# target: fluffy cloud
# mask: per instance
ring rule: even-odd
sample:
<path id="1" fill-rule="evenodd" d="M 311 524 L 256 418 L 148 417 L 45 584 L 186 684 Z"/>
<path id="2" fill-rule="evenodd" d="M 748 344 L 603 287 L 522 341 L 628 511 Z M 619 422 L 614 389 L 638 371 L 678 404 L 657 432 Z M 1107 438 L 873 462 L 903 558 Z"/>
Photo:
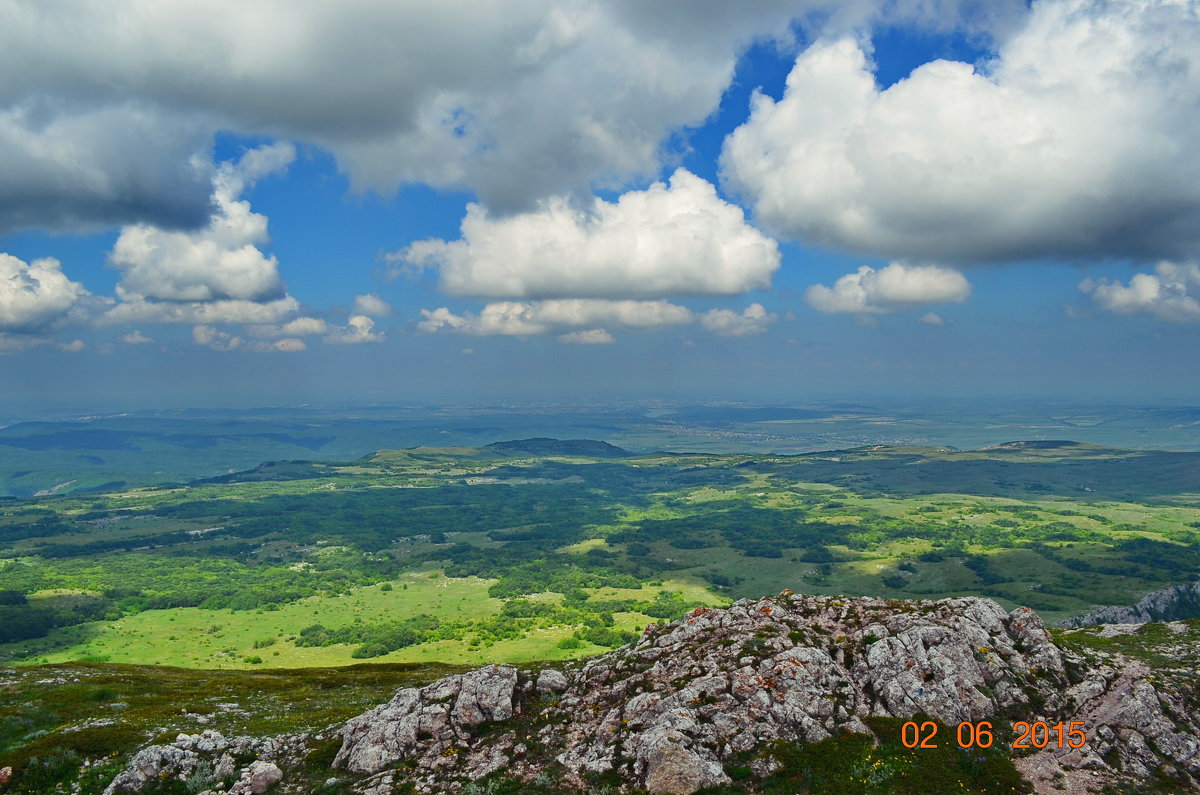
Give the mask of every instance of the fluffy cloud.
<path id="1" fill-rule="evenodd" d="M 930 304 L 964 301 L 970 295 L 971 286 L 964 276 L 956 270 L 935 266 L 911 266 L 900 263 L 892 263 L 879 270 L 863 265 L 856 272 L 840 277 L 831 288 L 821 285 L 810 285 L 805 294 L 806 301 L 814 308 L 825 313 L 883 313 Z"/>
<path id="2" fill-rule="evenodd" d="M 135 345 L 150 344 L 154 342 L 153 339 L 145 335 L 139 330 L 134 330 L 134 331 L 123 336 L 122 341 L 130 345 Z"/>
<path id="3" fill-rule="evenodd" d="M 6 253 L 0 253 L 0 332 L 33 333 L 50 327 L 66 318 L 89 293 L 81 285 L 68 279 L 62 271 L 58 260 L 51 258 L 38 259 L 28 263 Z"/>
<path id="4" fill-rule="evenodd" d="M 1084 280 L 1079 286 L 1082 292 L 1090 295 L 1098 305 L 1109 311 L 1120 314 L 1143 314 L 1162 320 L 1174 322 L 1200 322 L 1200 266 L 1194 263 L 1177 264 L 1168 262 L 1160 262 L 1151 273 L 1138 273 L 1131 278 L 1128 285 L 1106 280 Z"/>
<path id="5" fill-rule="evenodd" d="M 767 312 L 761 304 L 753 303 L 740 313 L 727 309 L 713 309 L 702 316 L 701 323 L 706 329 L 722 336 L 743 336 L 762 333 L 777 320 L 777 315 Z"/>
<path id="6" fill-rule="evenodd" d="M 558 341 L 569 344 L 608 344 L 615 343 L 615 339 L 609 332 L 602 328 L 597 328 L 567 333 L 559 335 Z"/>
<path id="7" fill-rule="evenodd" d="M 757 94 L 749 121 L 727 138 L 722 157 L 723 179 L 752 202 L 758 219 L 775 234 L 891 257 L 964 262 L 1037 257 L 1088 258 L 1194 256 L 1200 243 L 1200 159 L 1192 156 L 1194 130 L 1200 127 L 1200 23 L 1194 3 L 1163 0 L 1046 0 L 1034 4 L 1022 29 L 1002 44 L 997 58 L 979 71 L 964 63 L 932 61 L 884 91 L 875 84 L 867 56 L 852 38 L 818 43 L 798 57 L 780 102 Z"/>
<path id="8" fill-rule="evenodd" d="M 347 344 L 380 342 L 385 339 L 384 333 L 375 331 L 375 320 L 364 314 L 355 314 L 350 316 L 345 327 L 334 326 L 322 319 L 304 316 L 298 317 L 281 324 L 246 325 L 245 332 L 250 336 L 262 339 L 287 338 L 295 342 L 299 338 L 309 336 L 324 335 L 324 341 L 333 344 Z"/>
<path id="9" fill-rule="evenodd" d="M 928 312 L 920 317 L 917 321 L 923 324 L 940 327 L 946 324 L 945 320 L 939 315 L 932 312 Z"/>
<path id="10" fill-rule="evenodd" d="M 332 334 L 325 337 L 326 343 L 341 344 L 350 344 L 382 342 L 385 338 L 384 333 L 374 331 L 375 322 L 372 318 L 365 315 L 351 315 L 345 328 L 335 330 Z"/>
<path id="11" fill-rule="evenodd" d="M 82 339 L 77 339 L 64 343 L 59 343 L 55 346 L 59 351 L 71 353 L 78 353 L 87 349 L 87 345 Z"/>
<path id="12" fill-rule="evenodd" d="M 272 342 L 248 341 L 239 336 L 205 325 L 194 326 L 192 332 L 194 343 L 219 351 L 227 351 L 244 350 L 253 352 L 268 353 L 281 352 L 285 353 L 305 351 L 307 346 L 301 339 L 287 338 Z"/>
<path id="13" fill-rule="evenodd" d="M 371 294 L 355 295 L 352 314 L 382 317 L 386 317 L 392 315 L 392 307 L 385 301 L 376 294 L 372 293 Z"/>
<path id="14" fill-rule="evenodd" d="M 595 299 L 564 299 L 533 302 L 494 302 L 486 305 L 478 315 L 467 313 L 458 316 L 445 307 L 432 310 L 421 310 L 423 320 L 418 323 L 419 330 L 429 333 L 445 330 L 481 336 L 499 335 L 524 336 L 547 333 L 600 324 L 615 324 L 630 328 L 648 328 L 689 323 L 694 319 L 691 310 L 665 301 L 614 301 Z"/>
<path id="15" fill-rule="evenodd" d="M 787 38 L 791 19 L 828 32 L 858 28 L 874 21 L 990 28 L 1024 7 L 1021 0 L 759 0 L 753 3 L 608 0 L 482 2 L 478 0 L 356 0 L 341 4 L 224 0 L 123 0 L 118 14 L 106 0 L 76 0 L 65 14 L 60 4 L 43 0 L 7 0 L 0 9 L 0 163 L 0 227 L 142 222 L 162 227 L 198 227 L 207 216 L 208 151 L 217 130 L 304 140 L 331 150 L 356 189 L 388 191 L 408 181 L 474 189 L 488 207 L 505 212 L 530 208 L 538 198 L 657 173 L 665 139 L 676 130 L 700 123 L 716 109 L 744 45 L 761 36 Z"/>
<path id="16" fill-rule="evenodd" d="M 657 182 L 644 191 L 629 191 L 612 203 L 596 198 L 587 212 L 575 207 L 563 197 L 551 199 L 535 212 L 494 219 L 481 206 L 471 205 L 462 224 L 461 241 L 426 240 L 418 242 L 389 257 L 403 266 L 439 268 L 443 290 L 456 295 L 519 298 L 595 297 L 609 298 L 696 294 L 727 295 L 768 286 L 781 258 L 775 242 L 747 224 L 741 209 L 720 199 L 712 185 L 681 168 L 671 177 L 670 186 Z"/>
<path id="17" fill-rule="evenodd" d="M 146 0 L 124 1 L 120 15 L 102 0 L 74 2 L 69 15 L 41 0 L 13 0 L 0 15 L 0 102 L 20 113 L 9 152 L 42 154 L 41 160 L 4 156 L 7 163 L 28 163 L 24 183 L 47 182 L 43 210 L 22 220 L 38 223 L 68 214 L 53 204 L 76 203 L 73 214 L 103 218 L 106 212 L 87 203 L 108 194 L 110 217 L 126 195 L 140 203 L 123 214 L 159 224 L 168 212 L 155 206 L 162 199 L 198 223 L 204 199 L 202 183 L 184 167 L 218 129 L 306 139 L 332 151 L 356 188 L 387 191 L 404 182 L 474 188 L 490 206 L 511 208 L 591 183 L 656 172 L 661 143 L 672 129 L 700 122 L 715 108 L 731 77 L 740 47 L 759 33 L 785 33 L 789 18 L 831 2 L 772 0 L 735 12 L 710 2 L 705 14 L 680 7 L 647 12 L 636 3 L 589 0 L 565 5 L 548 0 L 508 2 L 355 0 L 348 8 L 267 0 L 250 6 L 233 0 L 200 0 L 182 5 Z M 41 146 L 38 133 L 48 112 L 70 128 Z M 120 150 L 115 158 L 71 155 L 85 149 L 93 138 Z M 169 162 L 149 180 L 139 167 L 139 157 Z M 119 124 L 139 113 L 148 120 L 140 127 Z M 0 191 L 18 211 L 20 191 Z M 41 98 L 52 108 L 26 110 Z M 89 117 L 108 114 L 115 118 L 102 124 Z"/>
<path id="18" fill-rule="evenodd" d="M 266 216 L 251 212 L 249 203 L 238 199 L 243 190 L 259 178 L 285 169 L 296 154 L 291 144 L 280 143 L 249 151 L 235 164 L 224 163 L 213 181 L 213 194 L 216 210 L 207 227 L 193 232 L 169 231 L 143 224 L 124 227 L 110 255 L 110 263 L 123 272 L 118 291 L 124 297 L 134 295 L 156 300 L 177 301 L 204 301 L 227 300 L 263 301 L 278 299 L 284 295 L 284 285 L 278 273 L 278 263 L 274 256 L 267 257 L 256 247 L 269 241 Z"/>

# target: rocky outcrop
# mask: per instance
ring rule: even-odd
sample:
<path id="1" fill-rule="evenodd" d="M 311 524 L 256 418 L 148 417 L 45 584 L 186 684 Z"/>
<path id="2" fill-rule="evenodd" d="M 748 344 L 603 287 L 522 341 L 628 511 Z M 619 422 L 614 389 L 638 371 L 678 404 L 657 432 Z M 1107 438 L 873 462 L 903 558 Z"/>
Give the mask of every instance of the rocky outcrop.
<path id="1" fill-rule="evenodd" d="M 1025 607 L 1009 613 L 991 600 L 971 598 L 916 602 L 785 595 L 738 603 L 725 610 L 699 608 L 672 625 L 649 627 L 638 642 L 591 660 L 535 672 L 495 665 L 397 693 L 391 701 L 347 722 L 334 767 L 369 777 L 360 791 L 382 791 L 403 779 L 421 792 L 447 792 L 498 771 L 527 780 L 554 775 L 562 786 L 581 789 L 598 774 L 656 793 L 688 793 L 731 781 L 725 766 L 771 740 L 816 742 L 844 731 L 869 733 L 865 717 L 926 715 L 948 725 L 1014 715 L 1026 720 L 1085 720 L 1091 741 L 1084 749 L 1042 754 L 1025 768 L 1027 777 L 1050 780 L 1082 767 L 1099 783 L 1152 771 L 1200 780 L 1196 725 L 1170 718 L 1188 713 L 1186 706 L 1156 691 L 1145 670 L 1098 666 L 1056 646 L 1038 615 Z"/>
<path id="2" fill-rule="evenodd" d="M 846 732 L 894 738 L 903 719 L 935 720 L 952 728 L 963 722 L 993 721 L 998 743 L 1012 721 L 1082 722 L 1087 740 L 1080 748 L 1048 746 L 1015 759 L 1016 769 L 1040 793 L 1097 792 L 1151 779 L 1169 782 L 1172 791 L 1200 791 L 1200 719 L 1197 715 L 1200 625 L 1183 623 L 1094 627 L 1064 631 L 1057 643 L 1036 613 L 1024 607 L 1010 612 L 991 600 L 968 598 L 923 602 L 785 594 L 724 609 L 698 608 L 676 623 L 649 626 L 638 641 L 602 656 L 552 666 L 518 667 L 493 665 L 397 692 L 389 702 L 312 736 L 230 737 L 211 729 L 139 750 L 105 791 L 105 795 L 151 790 L 173 780 L 205 795 L 255 795 L 311 792 L 317 782 L 367 795 L 389 795 L 399 789 L 427 793 L 459 792 L 485 777 L 511 776 L 546 791 L 583 792 L 606 787 L 655 793 L 688 793 L 732 782 L 750 787 L 786 768 L 786 745 L 846 741 Z"/>
<path id="3" fill-rule="evenodd" d="M 1096 609 L 1083 615 L 1063 620 L 1058 624 L 1065 627 L 1078 627 L 1101 624 L 1129 624 L 1183 620 L 1200 617 L 1200 581 L 1190 584 L 1178 585 L 1149 593 L 1133 606 L 1109 606 Z"/>
<path id="4" fill-rule="evenodd" d="M 207 730 L 199 734 L 179 734 L 173 743 L 148 746 L 137 752 L 104 791 L 103 795 L 116 795 L 161 787 L 163 783 L 172 780 L 207 786 L 201 795 L 262 795 L 283 779 L 283 771 L 272 760 L 282 757 L 295 757 L 306 739 L 303 735 L 274 738 L 256 738 L 245 736 L 227 738 L 217 731 Z M 240 778 L 225 787 L 240 769 Z"/>
<path id="5" fill-rule="evenodd" d="M 272 762 L 254 761 L 246 768 L 241 777 L 229 790 L 228 795 L 262 795 L 283 778 L 282 770 Z"/>
<path id="6" fill-rule="evenodd" d="M 482 755 L 468 754 L 465 760 L 458 755 L 471 747 L 473 729 L 487 722 L 502 722 L 514 716 L 518 672 L 512 667 L 489 666 L 466 674 L 449 677 L 424 688 L 400 690 L 391 701 L 347 722 L 343 731 L 344 743 L 333 765 L 361 773 L 377 773 L 404 759 L 420 756 L 429 756 L 428 770 L 463 767 L 471 779 L 484 777 L 505 761 L 484 749 Z"/>
<path id="7" fill-rule="evenodd" d="M 135 754 L 122 772 L 118 774 L 104 791 L 103 795 L 112 795 L 125 792 L 139 792 L 150 783 L 157 783 L 169 778 L 185 779 L 195 772 L 201 759 L 196 753 L 170 745 L 153 745 L 142 749 Z"/>

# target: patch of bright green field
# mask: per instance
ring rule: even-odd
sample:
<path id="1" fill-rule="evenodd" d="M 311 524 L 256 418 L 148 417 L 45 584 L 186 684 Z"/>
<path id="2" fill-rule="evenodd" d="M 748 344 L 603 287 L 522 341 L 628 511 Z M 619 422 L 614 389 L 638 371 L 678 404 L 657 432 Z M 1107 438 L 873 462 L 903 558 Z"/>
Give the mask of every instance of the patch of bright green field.
<path id="1" fill-rule="evenodd" d="M 65 644 L 28 662 L 64 662 L 89 658 L 117 663 L 147 663 L 183 667 L 224 668 L 287 668 L 352 664 L 360 661 L 350 657 L 354 646 L 298 647 L 291 640 L 304 628 L 318 623 L 334 629 L 356 622 L 380 622 L 427 613 L 446 620 L 473 619 L 497 615 L 503 602 L 486 595 L 492 581 L 475 578 L 446 578 L 439 572 L 413 572 L 395 581 L 390 592 L 375 586 L 356 588 L 349 595 L 308 597 L 273 610 L 239 611 L 186 608 L 143 611 L 114 621 L 98 622 L 59 630 L 42 643 Z M 380 658 L 380 661 L 427 661 L 450 658 L 411 653 L 407 659 Z M 261 664 L 247 663 L 245 657 L 261 657 Z M 36 648 L 39 641 L 29 641 L 29 647 Z M 438 651 L 449 652 L 455 649 L 444 647 Z"/>
<path id="2" fill-rule="evenodd" d="M 429 613 L 442 621 L 476 621 L 498 615 L 505 602 L 487 595 L 494 580 L 446 577 L 438 570 L 408 573 L 391 583 L 391 591 L 377 586 L 354 588 L 349 595 L 308 597 L 272 610 L 242 611 L 183 608 L 144 611 L 112 621 L 95 622 L 57 630 L 46 638 L 9 645 L 9 653 L 23 664 L 63 663 L 77 660 L 215 669 L 259 669 L 350 665 L 361 661 L 351 655 L 357 645 L 299 646 L 294 643 L 302 629 L 318 623 L 332 630 L 356 623 L 380 623 Z M 608 650 L 589 642 L 577 648 L 559 648 L 559 642 L 575 634 L 577 625 L 534 627 L 523 637 L 477 644 L 469 631 L 462 639 L 430 641 L 372 658 L 372 662 L 476 664 L 568 659 Z M 701 583 L 671 580 L 660 585 L 629 589 L 608 588 L 586 589 L 598 600 L 652 600 L 662 590 L 680 593 L 689 601 L 713 605 L 728 603 Z M 656 619 L 639 613 L 627 612 L 614 615 L 617 629 L 638 632 Z M 559 593 L 529 596 L 531 601 L 561 601 Z"/>

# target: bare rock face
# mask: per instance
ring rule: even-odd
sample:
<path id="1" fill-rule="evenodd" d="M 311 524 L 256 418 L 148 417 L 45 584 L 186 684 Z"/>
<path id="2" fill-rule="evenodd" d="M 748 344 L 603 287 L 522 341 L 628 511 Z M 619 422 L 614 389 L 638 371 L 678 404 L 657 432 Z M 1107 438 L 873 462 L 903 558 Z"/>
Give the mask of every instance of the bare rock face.
<path id="1" fill-rule="evenodd" d="M 533 673 L 506 666 L 491 666 L 421 688 L 400 690 L 391 701 L 346 723 L 335 768 L 405 780 L 421 792 L 447 792 L 498 770 L 529 780 L 555 768 L 563 786 L 583 788 L 591 776 L 607 773 L 652 793 L 689 793 L 729 781 L 724 765 L 737 755 L 774 740 L 816 742 L 845 730 L 869 732 L 861 718 L 872 716 L 912 717 L 920 712 L 949 725 L 1015 714 L 1049 720 L 1087 720 L 1102 745 L 1105 731 L 1120 739 L 1126 771 L 1172 769 L 1200 776 L 1195 728 L 1179 726 L 1165 717 L 1164 703 L 1145 675 L 1109 676 L 1101 671 L 1079 673 L 1084 661 L 1070 658 L 1052 640 L 1039 616 L 1025 607 L 1009 613 L 992 600 L 972 598 L 919 602 L 784 595 L 777 598 L 740 602 L 725 610 L 698 608 L 682 620 L 660 628 L 652 625 L 638 642 L 592 660 Z M 1091 746 L 1050 766 L 1088 765 L 1115 774 Z"/>
<path id="2" fill-rule="evenodd" d="M 459 753 L 470 748 L 473 728 L 487 722 L 504 721 L 514 716 L 518 674 L 515 668 L 493 665 L 465 674 L 452 676 L 423 688 L 410 688 L 399 691 L 391 701 L 347 722 L 343 730 L 344 743 L 333 764 L 359 773 L 378 773 L 404 759 L 421 759 L 423 769 L 431 771 L 460 764 Z M 481 778 L 501 766 L 505 760 L 481 748 L 481 754 L 466 754 L 470 768 Z"/>

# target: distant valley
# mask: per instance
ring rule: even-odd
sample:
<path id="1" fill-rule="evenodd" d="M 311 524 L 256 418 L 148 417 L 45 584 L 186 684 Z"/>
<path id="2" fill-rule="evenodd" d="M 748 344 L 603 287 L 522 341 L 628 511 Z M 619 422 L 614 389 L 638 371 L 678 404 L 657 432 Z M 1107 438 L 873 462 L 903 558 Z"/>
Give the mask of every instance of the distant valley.
<path id="1" fill-rule="evenodd" d="M 181 486 L 147 487 L 9 501 L 0 508 L 0 573 L 8 596 L 0 656 L 11 661 L 98 660 L 203 667 L 276 667 L 343 664 L 362 659 L 462 663 L 575 657 L 620 645 L 647 624 L 695 607 L 780 591 L 927 598 L 977 594 L 1039 610 L 1048 620 L 1062 620 L 1104 605 L 1130 605 L 1148 592 L 1194 581 L 1200 571 L 1200 453 L 1126 450 L 1064 441 L 1011 442 L 973 451 L 879 445 L 798 455 L 633 453 L 604 441 L 533 438 L 481 446 L 378 451 L 351 462 L 279 461 Z"/>

